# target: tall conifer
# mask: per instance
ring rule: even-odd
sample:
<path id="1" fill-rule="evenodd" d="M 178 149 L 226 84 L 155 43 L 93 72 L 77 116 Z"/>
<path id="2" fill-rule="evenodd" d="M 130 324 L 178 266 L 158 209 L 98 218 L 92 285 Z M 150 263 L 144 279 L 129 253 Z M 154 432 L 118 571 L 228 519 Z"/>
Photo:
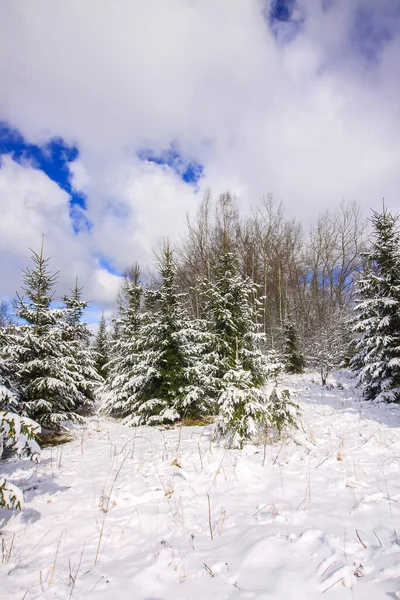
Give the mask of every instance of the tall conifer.
<path id="1" fill-rule="evenodd" d="M 358 334 L 356 341 L 356 354 L 352 361 L 352 368 L 357 372 L 359 381 L 363 385 L 366 398 L 396 402 L 400 402 L 400 236 L 397 216 L 384 208 L 381 213 L 373 212 L 372 219 L 372 248 L 365 256 L 366 266 L 357 284 L 357 302 L 355 307 L 354 332 Z"/>
<path id="2" fill-rule="evenodd" d="M 64 322 L 69 316 L 68 309 L 52 308 L 53 288 L 57 278 L 57 273 L 51 273 L 48 265 L 49 259 L 43 257 L 43 244 L 40 253 L 32 252 L 33 269 L 24 269 L 23 277 L 25 297 L 17 296 L 16 307 L 16 316 L 22 324 L 14 326 L 7 335 L 2 351 L 10 370 L 11 384 L 18 398 L 20 411 L 34 419 L 44 427 L 53 430 L 62 429 L 64 421 L 78 418 L 76 411 L 82 403 L 82 394 L 77 385 L 75 362 L 71 360 L 69 342 L 64 335 Z"/>

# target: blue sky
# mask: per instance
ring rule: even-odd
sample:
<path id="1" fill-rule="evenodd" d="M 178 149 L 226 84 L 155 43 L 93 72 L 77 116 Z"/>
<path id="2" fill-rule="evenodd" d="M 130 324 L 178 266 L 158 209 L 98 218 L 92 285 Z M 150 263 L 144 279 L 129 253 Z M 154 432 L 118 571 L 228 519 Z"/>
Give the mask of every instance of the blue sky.
<path id="1" fill-rule="evenodd" d="M 79 158 L 79 149 L 74 145 L 68 145 L 62 138 L 52 138 L 42 145 L 33 144 L 28 142 L 19 131 L 3 121 L 0 125 L 0 169 L 2 155 L 9 155 L 15 161 L 22 165 L 28 164 L 44 173 L 62 189 L 66 191 L 69 196 L 70 214 L 73 229 L 76 234 L 82 229 L 90 230 L 91 224 L 89 220 L 85 218 L 86 195 L 77 191 L 71 186 L 71 174 L 68 165 Z M 80 218 L 76 220 L 73 207 L 80 207 Z"/>
<path id="2" fill-rule="evenodd" d="M 290 20 L 296 5 L 295 0 L 272 0 L 270 7 L 270 16 L 271 20 L 276 20 L 285 22 Z"/>
<path id="3" fill-rule="evenodd" d="M 77 204 L 85 209 L 85 198 L 83 194 L 79 194 L 72 188 L 69 167 L 69 163 L 77 159 L 79 155 L 79 151 L 77 147 L 73 145 L 69 145 L 61 138 L 52 138 L 41 146 L 34 144 L 28 142 L 19 131 L 4 121 L 0 123 L 0 155 L 5 154 L 10 154 L 12 158 L 22 164 L 27 162 L 36 168 L 40 169 L 54 181 L 71 196 L 71 204 Z"/>
<path id="4" fill-rule="evenodd" d="M 400 61 L 400 4 L 391 0 L 228 0 L 194 3 L 189 0 L 152 0 L 141 3 L 78 2 L 73 12 L 67 0 L 33 2 L 21 0 L 17 3 L 0 3 L 0 210 L 0 297 L 11 297 L 20 284 L 20 270 L 29 261 L 29 247 L 36 247 L 43 232 L 54 269 L 60 271 L 60 294 L 67 290 L 77 274 L 89 297 L 100 308 L 113 309 L 121 272 L 136 260 L 151 268 L 154 249 L 164 237 L 179 240 L 185 229 L 186 213 L 193 214 L 208 187 L 215 195 L 230 189 L 244 212 L 269 193 L 284 203 L 288 215 L 309 225 L 320 211 L 336 207 L 344 199 L 358 201 L 366 213 L 384 196 L 390 209 L 398 210 L 400 137 L 398 65 Z"/>
<path id="5" fill-rule="evenodd" d="M 71 208 L 76 206 L 85 211 L 86 207 L 86 195 L 73 188 L 70 164 L 79 158 L 79 150 L 76 144 L 69 144 L 60 137 L 52 138 L 41 145 L 31 143 L 24 138 L 20 131 L 3 121 L 0 121 L 0 169 L 1 167 L 1 156 L 5 154 L 11 156 L 13 160 L 22 165 L 29 164 L 33 167 L 42 171 L 62 189 L 68 193 Z M 168 148 L 158 153 L 150 148 L 140 149 L 136 153 L 140 160 L 167 166 L 187 184 L 196 186 L 204 171 L 203 166 L 195 160 L 190 160 L 178 151 L 175 144 L 171 143 Z M 75 233 L 79 233 L 82 226 L 85 230 L 91 227 L 90 221 L 74 221 L 73 210 L 71 216 Z M 106 267 L 108 262 L 102 257 L 101 262 Z"/>
<path id="6" fill-rule="evenodd" d="M 184 182 L 193 185 L 197 185 L 199 179 L 203 176 L 204 168 L 200 163 L 195 160 L 186 159 L 178 150 L 173 142 L 166 150 L 164 150 L 159 153 L 147 148 L 138 150 L 137 154 L 141 160 L 152 162 L 159 165 L 165 165 L 172 169 Z"/>
<path id="7" fill-rule="evenodd" d="M 42 172 L 68 194 L 69 214 L 73 231 L 77 235 L 83 232 L 90 232 L 93 224 L 87 215 L 87 209 L 86 194 L 76 190 L 73 185 L 72 180 L 71 163 L 79 159 L 79 150 L 76 144 L 69 144 L 60 137 L 53 138 L 40 145 L 28 142 L 20 132 L 3 121 L 0 125 L 0 170 L 2 156 L 6 155 L 22 166 L 28 165 Z M 177 150 L 176 144 L 171 143 L 168 148 L 160 152 L 156 152 L 150 148 L 140 149 L 136 153 L 139 160 L 168 168 L 186 184 L 196 187 L 204 172 L 203 166 L 195 160 L 190 160 Z M 94 252 L 93 257 L 97 262 L 100 268 L 111 274 L 119 277 L 123 275 L 124 269 L 117 266 L 111 255 L 107 255 L 100 252 Z M 110 201 L 117 212 L 117 201 L 111 201 Z"/>

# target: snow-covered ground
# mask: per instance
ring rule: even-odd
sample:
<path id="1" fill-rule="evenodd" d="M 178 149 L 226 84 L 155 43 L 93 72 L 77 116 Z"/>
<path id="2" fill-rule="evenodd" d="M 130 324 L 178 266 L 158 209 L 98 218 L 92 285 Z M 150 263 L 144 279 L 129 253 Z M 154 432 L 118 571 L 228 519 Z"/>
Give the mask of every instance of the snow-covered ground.
<path id="1" fill-rule="evenodd" d="M 0 568 L 0 600 L 68 599 L 109 600 L 195 600 L 199 599 L 310 600 L 320 598 L 378 600 L 400 597 L 400 406 L 375 406 L 362 402 L 343 372 L 335 376 L 333 389 L 322 389 L 313 374 L 290 378 L 290 385 L 298 391 L 302 415 L 298 430 L 268 445 L 248 445 L 242 450 L 227 450 L 211 441 L 212 427 L 193 427 L 170 430 L 124 427 L 121 423 L 103 418 L 91 418 L 71 443 L 44 451 L 38 466 L 27 461 L 1 463 L 0 470 L 24 489 L 25 505 L 21 513 L 0 510 L 2 561 Z"/>

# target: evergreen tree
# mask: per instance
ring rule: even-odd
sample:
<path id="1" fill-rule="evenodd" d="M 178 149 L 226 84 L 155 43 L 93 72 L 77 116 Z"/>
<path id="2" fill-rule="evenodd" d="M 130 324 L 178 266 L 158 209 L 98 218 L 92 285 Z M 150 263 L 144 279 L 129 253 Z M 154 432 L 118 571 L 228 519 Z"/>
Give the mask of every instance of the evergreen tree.
<path id="1" fill-rule="evenodd" d="M 107 377 L 108 371 L 107 364 L 109 360 L 109 341 L 105 316 L 103 311 L 100 321 L 94 347 L 96 360 L 96 369 L 99 375 L 104 379 Z"/>
<path id="2" fill-rule="evenodd" d="M 69 360 L 69 369 L 74 378 L 76 386 L 80 396 L 76 407 L 89 409 L 93 406 L 95 398 L 95 392 L 103 378 L 98 373 L 96 367 L 95 353 L 90 346 L 90 339 L 92 335 L 86 322 L 82 321 L 83 314 L 87 307 L 88 303 L 82 299 L 82 288 L 78 288 L 78 281 L 76 280 L 75 288 L 71 290 L 71 294 L 63 297 L 63 301 L 65 309 L 64 319 L 61 323 L 62 331 L 62 338 L 65 343 L 64 348 Z"/>
<path id="3" fill-rule="evenodd" d="M 219 412 L 216 424 L 216 435 L 227 437 L 230 445 L 240 446 L 262 427 L 278 426 L 278 418 L 282 421 L 282 396 L 268 392 L 264 387 L 272 375 L 276 376 L 278 369 L 260 350 L 260 344 L 264 337 L 257 332 L 257 318 L 256 285 L 249 279 L 243 279 L 239 274 L 238 261 L 224 238 L 223 246 L 216 263 L 214 282 L 205 282 L 204 293 L 205 310 L 210 316 L 211 328 L 215 341 L 215 364 L 217 372 L 217 392 Z M 292 420 L 290 408 L 287 412 L 287 425 Z M 279 404 L 274 402 L 279 396 Z"/>
<path id="4" fill-rule="evenodd" d="M 185 294 L 178 294 L 176 282 L 176 266 L 173 259 L 173 252 L 168 243 L 162 252 L 159 265 L 162 284 L 159 290 L 146 290 L 145 296 L 148 309 L 148 317 L 143 328 L 143 335 L 147 341 L 146 348 L 154 373 L 149 400 L 141 406 L 141 412 L 147 412 L 147 406 L 151 407 L 150 421 L 165 420 L 176 420 L 184 417 L 197 418 L 211 413 L 215 409 L 211 398 L 215 369 L 211 361 L 211 346 L 213 337 L 209 335 L 204 321 L 190 318 L 185 305 Z"/>
<path id="5" fill-rule="evenodd" d="M 112 357 L 109 364 L 110 372 L 105 388 L 107 393 L 105 407 L 111 413 L 127 417 L 132 425 L 172 422 L 185 416 L 196 417 L 208 411 L 207 384 L 213 366 L 205 360 L 208 335 L 197 321 L 190 320 L 183 305 L 182 298 L 178 293 L 175 281 L 175 269 L 172 250 L 167 246 L 161 253 L 160 264 L 161 286 L 157 289 L 142 289 L 139 280 L 139 272 L 136 268 L 131 277 L 125 280 L 124 296 L 127 301 L 119 307 L 120 317 L 117 321 L 118 336 L 112 346 Z M 140 310 L 142 293 L 144 297 L 145 311 Z"/>
<path id="6" fill-rule="evenodd" d="M 296 327 L 292 320 L 288 316 L 284 323 L 284 349 L 283 349 L 285 364 L 285 368 L 288 373 L 295 374 L 301 373 L 304 371 L 305 363 L 304 357 L 299 347 L 299 342 Z"/>
<path id="7" fill-rule="evenodd" d="M 78 418 L 75 411 L 82 405 L 82 394 L 77 386 L 75 361 L 71 361 L 71 352 L 64 334 L 64 322 L 69 316 L 68 309 L 52 308 L 53 294 L 52 290 L 57 278 L 57 274 L 52 274 L 48 267 L 49 259 L 43 258 L 43 246 L 40 255 L 33 251 L 32 258 L 35 267 L 23 271 L 24 291 L 27 298 L 17 296 L 16 313 L 18 320 L 26 323 L 14 327 L 5 334 L 5 342 L 2 348 L 2 355 L 6 362 L 12 386 L 18 396 L 19 410 L 36 421 L 44 427 L 53 430 L 61 429 L 64 421 Z"/>
<path id="8" fill-rule="evenodd" d="M 168 244 L 161 254 L 159 267 L 162 284 L 159 290 L 147 289 L 145 295 L 148 312 L 143 329 L 143 334 L 146 340 L 146 356 L 149 360 L 148 364 L 153 373 L 147 392 L 147 400 L 141 404 L 140 409 L 141 414 L 148 414 L 150 421 L 173 421 L 179 419 L 180 415 L 177 409 L 182 400 L 183 390 L 186 384 L 182 332 L 185 325 L 183 311 L 180 304 L 181 298 L 178 294 L 175 279 L 175 268 L 172 251 Z"/>
<path id="9" fill-rule="evenodd" d="M 381 213 L 373 212 L 372 218 L 373 234 L 371 250 L 365 255 L 366 266 L 357 284 L 357 298 L 353 331 L 358 334 L 356 342 L 356 354 L 352 361 L 352 368 L 357 372 L 359 381 L 363 386 L 366 399 L 400 402 L 400 235 L 398 225 L 398 215 L 393 215 L 385 207 Z"/>
<path id="10" fill-rule="evenodd" d="M 239 359 L 224 375 L 220 385 L 220 393 L 218 399 L 219 411 L 216 423 L 216 435 L 227 438 L 229 446 L 236 447 L 242 447 L 244 442 L 256 434 L 262 426 L 267 425 L 270 417 L 270 407 L 267 402 L 265 391 L 255 385 L 250 371 L 243 369 Z"/>
<path id="11" fill-rule="evenodd" d="M 3 452 L 8 455 L 12 454 L 20 457 L 23 453 L 27 455 L 32 459 L 36 459 L 40 452 L 40 449 L 34 438 L 40 433 L 40 426 L 33 421 L 25 417 L 21 417 L 14 413 L 4 411 L 0 411 L 0 459 L 2 458 Z M 20 489 L 0 475 L 0 508 L 15 509 L 21 510 L 23 502 L 23 493 Z"/>
<path id="12" fill-rule="evenodd" d="M 103 390 L 104 400 L 102 409 L 115 416 L 125 417 L 132 415 L 137 399 L 144 381 L 143 375 L 141 371 L 143 344 L 139 335 L 143 318 L 141 311 L 141 302 L 143 290 L 139 265 L 137 263 L 125 273 L 123 285 L 118 300 L 118 317 L 113 321 L 114 333 L 109 345 L 109 361 L 104 365 L 107 375 Z M 103 342 L 102 341 L 97 348 L 100 355 Z M 104 335 L 101 334 L 100 341 Z"/>
<path id="13" fill-rule="evenodd" d="M 4 329 L 0 329 L 0 411 L 5 411 L 18 412 L 18 402 L 17 397 L 11 388 L 12 388 L 11 378 L 14 371 L 13 365 L 11 359 L 6 354 L 7 341 L 6 330 Z M 10 325 L 7 329 L 9 334 L 11 330 Z"/>
<path id="14" fill-rule="evenodd" d="M 221 380 L 227 372 L 239 362 L 243 365 L 243 369 L 251 373 L 254 384 L 260 386 L 265 382 L 265 360 L 258 347 L 264 335 L 257 333 L 257 308 L 256 293 L 257 287 L 249 278 L 243 279 L 239 273 L 239 263 L 234 253 L 230 251 L 226 241 L 217 259 L 215 270 L 215 278 L 213 282 L 207 281 L 203 283 L 203 291 L 204 311 L 210 319 L 212 332 L 215 337 L 215 347 L 217 367 L 218 368 L 217 377 Z"/>

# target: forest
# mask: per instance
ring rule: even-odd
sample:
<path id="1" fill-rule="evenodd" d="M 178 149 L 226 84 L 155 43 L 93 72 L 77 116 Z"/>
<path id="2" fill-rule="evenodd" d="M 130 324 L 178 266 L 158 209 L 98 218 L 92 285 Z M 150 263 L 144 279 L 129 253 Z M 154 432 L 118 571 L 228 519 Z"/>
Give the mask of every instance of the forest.
<path id="1" fill-rule="evenodd" d="M 337 210 L 320 215 L 308 228 L 285 217 L 284 207 L 267 197 L 245 215 L 240 212 L 235 198 L 228 192 L 215 199 L 207 192 L 195 216 L 187 219 L 186 235 L 178 242 L 166 239 L 155 251 L 157 269 L 143 271 L 132 256 L 123 275 L 114 318 L 107 323 L 103 314 L 95 337 L 83 317 L 87 304 L 78 280 L 68 296 L 56 297 L 57 274 L 45 253 L 45 242 L 38 251 L 32 251 L 32 263 L 22 272 L 23 284 L 11 307 L 2 302 L 0 340 L 0 456 L 16 452 L 38 453 L 36 438 L 44 442 L 49 435 L 60 435 L 96 409 L 134 426 L 215 423 L 215 436 L 226 441 L 228 447 L 240 447 L 260 431 L 281 431 L 296 425 L 298 410 L 295 396 L 281 383 L 282 375 L 312 368 L 319 372 L 322 386 L 326 386 L 331 369 L 350 367 L 367 400 L 394 402 L 400 401 L 400 244 L 398 217 L 385 208 L 364 217 L 355 202 L 343 202 Z M 0 482 L 0 506 L 19 507 L 18 490 L 3 478 Z"/>

